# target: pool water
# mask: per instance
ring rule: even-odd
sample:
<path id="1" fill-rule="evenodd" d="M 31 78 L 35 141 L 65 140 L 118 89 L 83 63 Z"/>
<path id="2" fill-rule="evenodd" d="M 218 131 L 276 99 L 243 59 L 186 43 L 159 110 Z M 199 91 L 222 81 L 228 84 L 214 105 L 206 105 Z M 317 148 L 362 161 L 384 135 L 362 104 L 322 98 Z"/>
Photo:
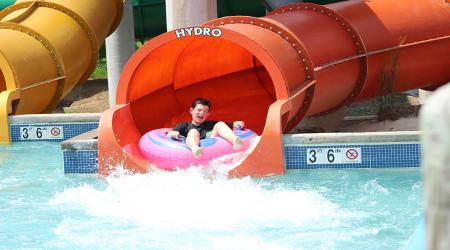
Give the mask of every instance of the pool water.
<path id="1" fill-rule="evenodd" d="M 419 169 L 385 169 L 367 170 L 337 169 L 290 171 L 287 175 L 260 179 L 247 178 L 231 179 L 216 172 L 198 168 L 177 172 L 155 172 L 144 175 L 117 175 L 113 177 L 99 177 L 95 175 L 63 174 L 62 152 L 57 143 L 42 142 L 30 144 L 20 143 L 0 147 L 0 249 L 23 248 L 56 249 L 122 249 L 126 247 L 136 249 L 402 249 L 422 219 L 422 201 L 423 182 Z"/>

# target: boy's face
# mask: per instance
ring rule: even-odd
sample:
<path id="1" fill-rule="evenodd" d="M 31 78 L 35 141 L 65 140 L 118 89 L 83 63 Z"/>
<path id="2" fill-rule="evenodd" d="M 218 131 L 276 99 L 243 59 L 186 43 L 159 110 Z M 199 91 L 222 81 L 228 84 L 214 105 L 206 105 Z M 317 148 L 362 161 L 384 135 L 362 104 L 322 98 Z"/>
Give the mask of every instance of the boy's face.
<path id="1" fill-rule="evenodd" d="M 194 107 L 196 108 L 190 108 L 190 113 L 192 116 L 192 123 L 199 125 L 203 123 L 206 119 L 209 113 L 209 107 L 205 105 L 199 104 L 198 104 Z"/>

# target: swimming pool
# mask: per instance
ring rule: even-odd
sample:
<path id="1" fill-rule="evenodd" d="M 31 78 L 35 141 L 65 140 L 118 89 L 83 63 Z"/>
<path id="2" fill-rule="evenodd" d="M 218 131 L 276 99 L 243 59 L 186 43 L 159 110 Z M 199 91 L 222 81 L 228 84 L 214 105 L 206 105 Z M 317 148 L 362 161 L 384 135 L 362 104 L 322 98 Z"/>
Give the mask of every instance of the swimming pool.
<path id="1" fill-rule="evenodd" d="M 232 179 L 200 169 L 192 169 L 185 172 L 156 172 L 145 175 L 126 175 L 104 178 L 92 175 L 63 174 L 62 154 L 58 143 L 39 142 L 35 143 L 16 143 L 11 146 L 0 146 L 0 248 L 43 248 L 47 249 L 88 248 L 107 248 L 118 249 L 126 247 L 141 249 L 397 249 L 405 245 L 422 218 L 422 177 L 418 168 L 398 169 L 339 169 L 291 170 L 287 175 L 261 179 Z"/>

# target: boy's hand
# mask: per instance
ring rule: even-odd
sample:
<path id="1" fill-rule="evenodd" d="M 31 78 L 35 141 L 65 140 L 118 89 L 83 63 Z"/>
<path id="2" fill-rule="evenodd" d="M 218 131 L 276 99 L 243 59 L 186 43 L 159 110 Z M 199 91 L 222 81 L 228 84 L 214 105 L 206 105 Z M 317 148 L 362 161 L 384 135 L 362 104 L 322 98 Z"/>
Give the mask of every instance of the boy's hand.
<path id="1" fill-rule="evenodd" d="M 167 137 L 168 136 L 176 140 L 180 140 L 180 133 L 177 131 L 170 131 L 167 133 Z"/>
<path id="2" fill-rule="evenodd" d="M 234 121 L 233 124 L 233 129 L 237 129 L 238 128 L 243 129 L 245 125 L 246 124 L 242 121 Z"/>

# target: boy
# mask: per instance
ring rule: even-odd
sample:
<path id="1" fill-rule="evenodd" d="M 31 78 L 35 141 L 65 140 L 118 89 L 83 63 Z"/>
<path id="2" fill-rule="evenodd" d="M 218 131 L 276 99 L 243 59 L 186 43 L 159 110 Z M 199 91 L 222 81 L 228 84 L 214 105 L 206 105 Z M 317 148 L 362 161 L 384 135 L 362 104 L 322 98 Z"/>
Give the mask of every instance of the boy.
<path id="1" fill-rule="evenodd" d="M 180 135 L 186 137 L 186 145 L 192 152 L 195 158 L 198 159 L 201 157 L 204 148 L 199 146 L 200 144 L 200 139 L 203 139 L 207 137 L 215 137 L 219 136 L 232 143 L 234 151 L 240 149 L 243 143 L 242 139 L 235 135 L 231 128 L 225 123 L 221 121 L 207 121 L 206 119 L 208 116 L 211 105 L 210 101 L 202 98 L 198 98 L 194 100 L 190 109 L 190 113 L 192 117 L 192 122 L 178 123 L 175 128 L 166 134 L 174 139 L 180 140 Z M 233 128 L 244 127 L 244 121 L 235 121 L 233 124 Z"/>

